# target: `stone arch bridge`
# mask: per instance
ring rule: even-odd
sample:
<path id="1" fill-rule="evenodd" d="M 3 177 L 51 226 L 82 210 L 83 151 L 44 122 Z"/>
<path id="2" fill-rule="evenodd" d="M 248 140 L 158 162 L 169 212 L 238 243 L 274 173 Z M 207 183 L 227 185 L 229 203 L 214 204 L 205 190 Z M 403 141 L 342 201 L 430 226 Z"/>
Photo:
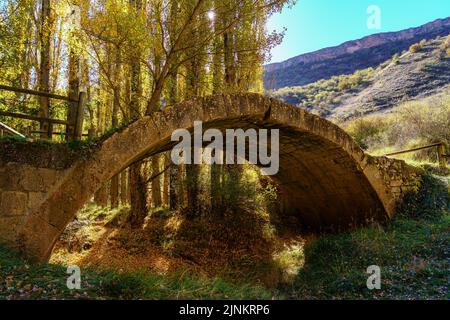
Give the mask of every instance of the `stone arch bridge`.
<path id="1" fill-rule="evenodd" d="M 306 111 L 256 94 L 238 94 L 213 96 L 186 101 L 157 113 L 143 118 L 115 133 L 90 151 L 88 156 L 67 156 L 67 152 L 58 147 L 48 148 L 47 152 L 41 153 L 34 143 L 20 147 L 13 144 L 0 144 L 0 242 L 22 253 L 33 260 L 44 261 L 50 257 L 53 246 L 66 226 L 75 216 L 77 211 L 87 202 L 103 183 L 137 160 L 172 148 L 171 135 L 174 130 L 180 128 L 192 128 L 194 121 L 199 120 L 203 121 L 203 129 L 212 128 L 276 128 L 280 129 L 280 170 L 273 178 L 281 190 L 287 214 L 297 214 L 305 224 L 316 227 L 345 227 L 371 220 L 385 221 L 394 215 L 403 194 L 418 184 L 420 172 L 399 160 L 372 157 L 364 153 L 348 134 L 332 123 Z"/>

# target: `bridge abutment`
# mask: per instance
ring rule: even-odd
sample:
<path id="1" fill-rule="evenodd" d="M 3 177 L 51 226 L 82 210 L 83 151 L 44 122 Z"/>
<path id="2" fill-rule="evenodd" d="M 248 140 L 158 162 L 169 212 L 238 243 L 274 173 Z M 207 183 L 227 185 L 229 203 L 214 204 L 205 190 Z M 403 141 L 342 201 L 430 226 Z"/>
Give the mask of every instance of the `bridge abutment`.
<path id="1" fill-rule="evenodd" d="M 423 171 L 415 167 L 408 165 L 405 161 L 383 157 L 374 157 L 366 155 L 361 165 L 361 168 L 366 176 L 369 180 L 376 191 L 386 210 L 390 218 L 394 216 L 405 195 L 410 192 L 417 192 L 420 186 Z"/>
<path id="2" fill-rule="evenodd" d="M 64 175 L 65 170 L 57 170 L 49 168 L 41 168 L 26 164 L 14 162 L 0 164 L 0 243 L 6 244 L 11 248 L 21 248 L 20 234 L 30 213 L 33 209 L 37 208 L 47 199 L 49 195 L 55 188 Z"/>

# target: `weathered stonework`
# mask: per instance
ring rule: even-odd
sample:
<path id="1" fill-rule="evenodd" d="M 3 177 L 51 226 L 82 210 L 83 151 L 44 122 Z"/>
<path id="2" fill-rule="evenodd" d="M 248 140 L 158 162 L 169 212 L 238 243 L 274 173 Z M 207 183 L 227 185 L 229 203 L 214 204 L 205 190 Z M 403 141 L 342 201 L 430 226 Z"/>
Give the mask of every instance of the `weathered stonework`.
<path id="1" fill-rule="evenodd" d="M 406 193 L 413 191 L 417 191 L 420 185 L 420 179 L 423 172 L 421 169 L 408 165 L 402 160 L 392 159 L 384 157 L 373 157 L 367 156 L 367 158 L 364 162 L 362 168 L 366 176 L 375 176 L 374 181 L 378 181 L 381 185 L 376 187 L 386 191 L 378 193 L 390 217 L 392 217 L 396 211 L 398 206 Z"/>
<path id="2" fill-rule="evenodd" d="M 18 249 L 22 248 L 21 237 L 20 233 L 29 216 L 30 210 L 40 206 L 46 199 L 57 183 L 61 180 L 64 171 L 62 170 L 34 167 L 28 164 L 18 162 L 0 163 L 0 243 Z"/>
<path id="3" fill-rule="evenodd" d="M 1 193 L 0 206 L 0 215 L 4 217 L 13 216 L 22 216 L 26 214 L 27 210 L 27 203 L 28 197 L 27 193 L 23 192 L 15 191 L 4 191 Z"/>
<path id="4" fill-rule="evenodd" d="M 168 150 L 173 146 L 170 137 L 173 131 L 180 128 L 192 129 L 194 120 L 202 120 L 204 129 L 217 128 L 224 130 L 228 128 L 280 128 L 280 171 L 273 179 L 280 185 L 284 214 L 298 216 L 305 225 L 320 229 L 345 228 L 373 220 L 384 221 L 393 216 L 404 194 L 417 187 L 421 172 L 399 160 L 372 157 L 365 154 L 349 135 L 335 125 L 304 110 L 255 94 L 235 94 L 193 99 L 143 118 L 114 134 L 90 152 L 88 156 L 73 160 L 73 155 L 65 155 L 63 150 L 49 151 L 34 167 L 26 149 L 15 151 L 15 156 L 0 150 L 0 241 L 22 252 L 30 258 L 43 261 L 49 258 L 54 244 L 68 223 L 72 220 L 76 213 L 103 183 L 137 160 Z"/>
<path id="5" fill-rule="evenodd" d="M 20 244 L 16 241 L 18 240 L 20 227 L 25 223 L 26 217 L 25 215 L 21 216 L 0 216 L 0 243 L 5 244 L 13 248 L 17 248 Z"/>

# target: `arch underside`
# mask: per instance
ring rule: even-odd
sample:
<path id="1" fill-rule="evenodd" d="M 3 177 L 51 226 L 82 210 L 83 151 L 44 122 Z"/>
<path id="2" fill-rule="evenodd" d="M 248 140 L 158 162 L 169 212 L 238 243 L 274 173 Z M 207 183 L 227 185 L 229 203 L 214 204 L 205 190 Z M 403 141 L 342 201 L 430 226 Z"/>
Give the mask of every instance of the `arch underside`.
<path id="1" fill-rule="evenodd" d="M 269 121 L 263 121 L 257 117 L 240 117 L 203 123 L 203 131 L 212 128 L 220 128 L 224 133 L 226 129 L 280 129 L 279 151 L 280 155 L 278 174 L 270 177 L 280 189 L 282 198 L 278 200 L 283 203 L 283 214 L 294 216 L 307 228 L 318 230 L 335 230 L 344 229 L 370 221 L 381 221 L 386 220 L 388 216 L 377 194 L 359 166 L 351 156 L 340 146 L 324 138 L 298 128 Z M 147 151 L 142 158 L 170 150 L 175 145 L 167 137 L 160 141 L 158 146 Z M 192 127 L 186 129 L 193 131 Z"/>

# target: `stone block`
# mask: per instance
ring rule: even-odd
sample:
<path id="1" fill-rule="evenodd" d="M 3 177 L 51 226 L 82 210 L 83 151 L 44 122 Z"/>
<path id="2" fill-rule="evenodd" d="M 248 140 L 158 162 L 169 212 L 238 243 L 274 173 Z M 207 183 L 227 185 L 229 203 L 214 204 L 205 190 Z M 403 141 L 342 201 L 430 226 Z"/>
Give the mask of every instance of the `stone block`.
<path id="1" fill-rule="evenodd" d="M 0 216 L 16 216 L 25 215 L 27 211 L 28 198 L 27 194 L 23 192 L 11 191 L 6 191 L 1 193 L 0 212 Z"/>
<path id="2" fill-rule="evenodd" d="M 28 197 L 28 204 L 29 208 L 33 208 L 32 207 L 37 205 L 44 201 L 46 196 L 46 193 L 42 192 L 29 192 Z"/>
<path id="3" fill-rule="evenodd" d="M 13 243 L 16 239 L 19 231 L 25 221 L 25 216 L 7 217 L 0 216 L 0 242 L 12 245 Z"/>
<path id="4" fill-rule="evenodd" d="M 48 190 L 56 181 L 58 176 L 58 172 L 54 170 L 42 168 L 24 167 L 21 171 L 21 179 L 20 184 L 23 190 L 27 191 L 40 192 L 44 192 Z"/>
<path id="5" fill-rule="evenodd" d="M 51 188 L 59 178 L 60 172 L 56 170 L 43 168 L 37 168 L 27 165 L 12 163 L 11 163 L 0 169 L 0 188 L 10 191 L 25 191 L 44 192 Z"/>
<path id="6" fill-rule="evenodd" d="M 13 164 L 7 164 L 0 173 L 0 186 L 3 190 L 7 190 L 12 191 L 16 190 L 20 191 L 19 180 L 20 182 L 20 176 L 18 168 L 13 166 Z"/>

